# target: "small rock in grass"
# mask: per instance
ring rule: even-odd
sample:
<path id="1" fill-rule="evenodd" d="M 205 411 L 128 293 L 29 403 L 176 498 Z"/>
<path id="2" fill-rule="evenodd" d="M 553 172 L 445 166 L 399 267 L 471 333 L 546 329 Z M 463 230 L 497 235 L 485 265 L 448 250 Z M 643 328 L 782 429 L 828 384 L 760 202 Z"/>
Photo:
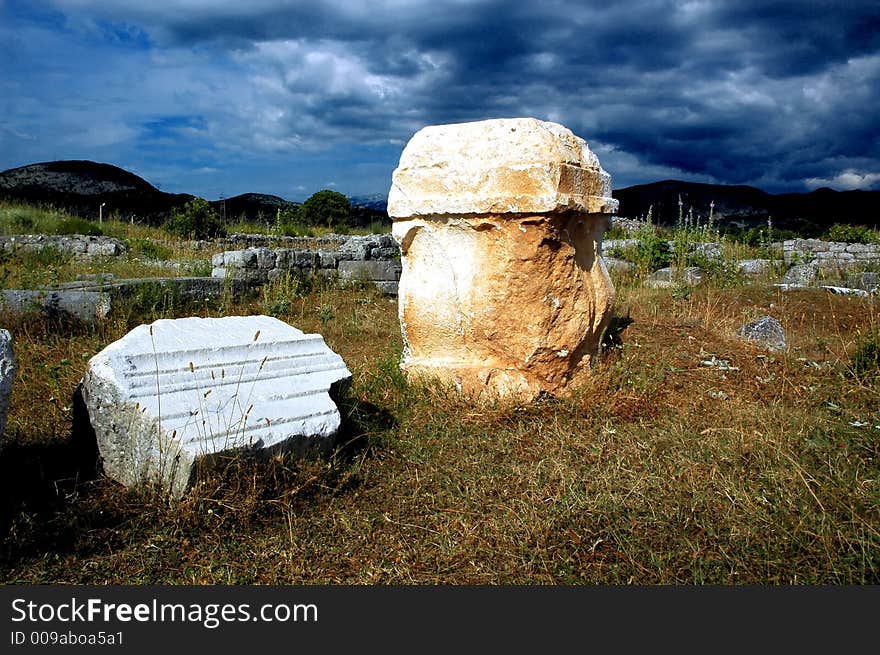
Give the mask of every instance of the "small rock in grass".
<path id="1" fill-rule="evenodd" d="M 775 318 L 768 316 L 763 316 L 740 327 L 737 334 L 747 340 L 755 342 L 771 350 L 785 350 L 787 347 L 784 330 L 781 324 Z"/>

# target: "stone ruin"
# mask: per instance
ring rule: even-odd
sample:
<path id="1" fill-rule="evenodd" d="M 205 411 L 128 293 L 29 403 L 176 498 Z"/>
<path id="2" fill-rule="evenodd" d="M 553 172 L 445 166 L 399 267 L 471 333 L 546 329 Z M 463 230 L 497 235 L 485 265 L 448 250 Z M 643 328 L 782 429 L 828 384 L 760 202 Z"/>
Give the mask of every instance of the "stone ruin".
<path id="1" fill-rule="evenodd" d="M 614 288 L 600 255 L 602 236 L 618 203 L 611 196 L 611 180 L 585 142 L 561 125 L 528 117 L 426 127 L 412 136 L 394 172 L 388 202 L 393 235 L 402 249 L 402 271 L 399 287 L 399 314 L 404 345 L 401 367 L 411 377 L 431 376 L 453 384 L 465 393 L 531 399 L 542 392 L 559 393 L 586 369 L 597 352 L 614 298 Z"/>
<path id="2" fill-rule="evenodd" d="M 251 286 L 261 285 L 291 274 L 304 278 L 335 279 L 339 284 L 368 283 L 387 295 L 396 295 L 401 268 L 399 247 L 390 234 L 378 235 L 339 236 L 310 239 L 294 239 L 294 247 L 274 248 L 251 246 L 243 249 L 220 252 L 212 257 L 212 275 L 214 279 L 242 281 Z"/>
<path id="3" fill-rule="evenodd" d="M 305 333 L 275 318 L 265 316 L 165 319 L 138 327 L 91 358 L 81 385 L 82 398 L 94 431 L 105 474 L 129 487 L 152 483 L 178 498 L 197 480 L 197 473 L 224 455 L 286 451 L 329 450 L 342 421 L 335 401 L 349 385 L 352 376 L 341 357 L 328 348 L 320 335 Z"/>

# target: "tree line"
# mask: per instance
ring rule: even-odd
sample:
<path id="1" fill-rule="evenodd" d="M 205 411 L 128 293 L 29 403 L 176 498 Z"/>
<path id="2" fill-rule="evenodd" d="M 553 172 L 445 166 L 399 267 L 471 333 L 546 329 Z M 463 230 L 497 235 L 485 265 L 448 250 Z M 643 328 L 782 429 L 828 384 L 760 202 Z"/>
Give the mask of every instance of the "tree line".
<path id="1" fill-rule="evenodd" d="M 331 230 L 347 229 L 352 226 L 353 211 L 350 201 L 344 194 L 327 189 L 315 193 L 299 206 L 277 210 L 276 225 L 282 231 L 293 228 L 325 227 Z M 166 230 L 185 238 L 204 239 L 226 236 L 226 228 L 216 211 L 207 200 L 195 196 L 182 207 L 173 209 L 170 218 L 165 225 Z"/>

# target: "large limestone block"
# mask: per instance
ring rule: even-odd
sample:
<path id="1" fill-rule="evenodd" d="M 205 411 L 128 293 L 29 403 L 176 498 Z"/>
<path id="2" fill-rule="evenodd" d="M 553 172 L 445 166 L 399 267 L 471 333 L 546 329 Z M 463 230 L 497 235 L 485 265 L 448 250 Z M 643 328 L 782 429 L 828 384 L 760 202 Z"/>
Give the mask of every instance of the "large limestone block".
<path id="1" fill-rule="evenodd" d="M 16 365 L 11 334 L 6 329 L 0 329 L 0 447 L 2 447 L 7 419 L 7 414 L 13 381 L 16 370 Z"/>
<path id="2" fill-rule="evenodd" d="M 320 335 L 305 333 L 277 319 L 265 316 L 243 317 L 166 319 L 138 327 L 91 358 L 81 389 L 107 475 L 131 487 L 152 481 L 179 498 L 194 481 L 198 471 L 219 455 L 245 451 L 329 449 L 342 419 L 333 398 L 350 382 L 351 375 L 341 357 L 328 348 Z"/>
<path id="3" fill-rule="evenodd" d="M 588 213 L 614 213 L 619 203 L 611 197 L 611 180 L 585 142 L 562 125 L 530 118 L 514 118 L 425 127 L 414 135 L 403 151 L 398 168 L 394 171 L 388 199 L 388 214 L 393 218 L 458 214 L 542 213 L 570 209 Z"/>
<path id="4" fill-rule="evenodd" d="M 559 393 L 578 375 L 587 371 L 598 346 L 614 300 L 614 289 L 601 256 L 601 240 L 616 202 L 611 198 L 610 179 L 584 141 L 560 125 L 531 119 L 504 119 L 483 122 L 427 127 L 415 135 L 404 150 L 389 193 L 389 214 L 394 220 L 392 233 L 402 249 L 402 271 L 399 287 L 399 313 L 405 348 L 401 365 L 408 375 L 439 377 L 469 393 L 531 398 L 543 391 Z"/>

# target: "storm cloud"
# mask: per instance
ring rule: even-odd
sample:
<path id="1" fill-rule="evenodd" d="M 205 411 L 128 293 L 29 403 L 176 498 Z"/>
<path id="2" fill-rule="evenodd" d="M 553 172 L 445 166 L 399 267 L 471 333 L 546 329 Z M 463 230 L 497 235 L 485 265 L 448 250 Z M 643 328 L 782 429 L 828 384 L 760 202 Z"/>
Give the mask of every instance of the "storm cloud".
<path id="1" fill-rule="evenodd" d="M 526 115 L 561 122 L 589 142 L 618 187 L 670 178 L 729 184 L 751 184 L 769 191 L 803 191 L 823 185 L 841 189 L 880 187 L 880 13 L 875 2 L 552 2 L 413 0 L 306 2 L 207 2 L 192 0 L 146 3 L 141 0 L 56 0 L 39 4 L 0 0 L 0 169 L 51 159 L 89 158 L 121 165 L 172 191 L 188 191 L 210 197 L 253 190 L 297 198 L 329 185 L 351 194 L 386 192 L 402 146 L 423 125 Z"/>

